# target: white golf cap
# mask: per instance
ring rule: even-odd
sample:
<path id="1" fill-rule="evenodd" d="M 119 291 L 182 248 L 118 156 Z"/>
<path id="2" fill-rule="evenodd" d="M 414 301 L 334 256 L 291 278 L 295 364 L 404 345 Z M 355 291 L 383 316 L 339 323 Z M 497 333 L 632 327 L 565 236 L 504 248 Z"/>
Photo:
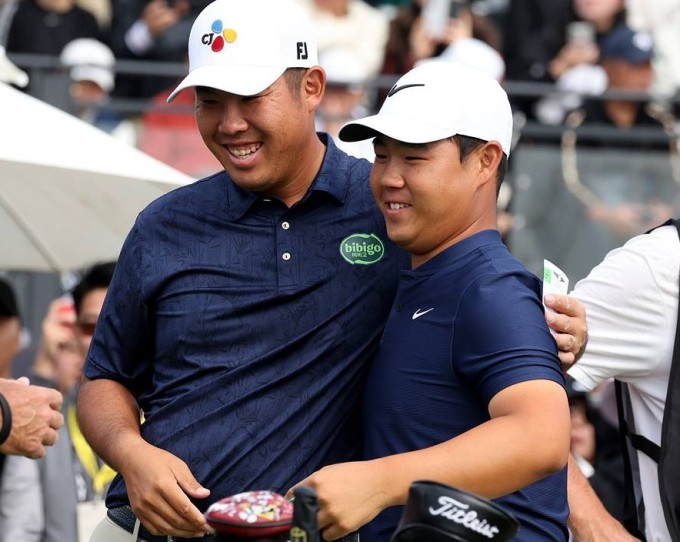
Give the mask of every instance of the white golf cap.
<path id="1" fill-rule="evenodd" d="M 351 142 L 368 139 L 380 134 L 402 142 L 418 144 L 437 141 L 456 135 L 468 136 L 482 140 L 499 142 L 507 157 L 510 153 L 513 124 L 512 113 L 507 94 L 495 78 L 479 70 L 455 63 L 432 61 L 423 64 L 413 69 L 400 78 L 391 89 L 377 114 L 350 122 L 342 127 L 339 133 L 340 140 Z"/>
<path id="2" fill-rule="evenodd" d="M 63 49 L 60 55 L 60 62 L 69 68 L 70 78 L 74 81 L 92 81 L 108 93 L 114 89 L 114 78 L 115 56 L 111 49 L 103 43 L 93 38 L 79 38 L 69 42 Z"/>
<path id="3" fill-rule="evenodd" d="M 287 68 L 299 67 L 304 68 L 318 65 L 316 35 L 312 22 L 304 10 L 294 0 L 215 0 L 202 11 L 193 23 L 188 42 L 189 73 L 168 98 L 169 103 L 181 91 L 189 87 L 204 86 L 243 96 L 249 96 L 259 93 L 275 82 Z"/>

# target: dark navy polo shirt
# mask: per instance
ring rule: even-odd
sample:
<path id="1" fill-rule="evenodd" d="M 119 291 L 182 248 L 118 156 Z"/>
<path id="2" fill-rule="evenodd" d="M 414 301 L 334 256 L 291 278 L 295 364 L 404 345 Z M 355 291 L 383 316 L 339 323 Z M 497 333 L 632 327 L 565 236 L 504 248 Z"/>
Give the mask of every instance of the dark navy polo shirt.
<path id="1" fill-rule="evenodd" d="M 402 272 L 395 302 L 367 381 L 365 393 L 364 424 L 366 455 L 368 459 L 421 449 L 449 440 L 489 420 L 488 403 L 500 391 L 516 383 L 534 379 L 546 379 L 564 384 L 555 342 L 545 322 L 541 301 L 541 282 L 510 255 L 495 229 L 478 233 L 449 248 L 414 270 Z M 516 541 L 567 540 L 566 469 L 496 501 L 522 522 Z M 387 542 L 397 526 L 403 508 L 395 507 L 387 510 L 362 531 L 362 537 L 371 542 Z"/>
<path id="2" fill-rule="evenodd" d="M 199 482 L 212 491 L 210 498 L 196 502 L 202 510 L 217 499 L 247 490 L 266 489 L 283 492 L 309 474 L 327 464 L 357 459 L 361 451 L 359 405 L 367 368 L 374 353 L 395 293 L 399 268 L 406 264 L 405 253 L 388 242 L 382 217 L 369 189 L 370 162 L 349 157 L 322 134 L 327 150 L 321 170 L 304 199 L 289 208 L 277 200 L 239 189 L 224 172 L 170 192 L 149 205 L 139 216 L 124 244 L 83 371 L 89 379 L 109 378 L 120 382 L 133 392 L 144 412 L 143 438 L 185 460 Z M 111 485 L 106 505 L 114 507 L 128 503 L 123 480 L 119 475 Z"/>

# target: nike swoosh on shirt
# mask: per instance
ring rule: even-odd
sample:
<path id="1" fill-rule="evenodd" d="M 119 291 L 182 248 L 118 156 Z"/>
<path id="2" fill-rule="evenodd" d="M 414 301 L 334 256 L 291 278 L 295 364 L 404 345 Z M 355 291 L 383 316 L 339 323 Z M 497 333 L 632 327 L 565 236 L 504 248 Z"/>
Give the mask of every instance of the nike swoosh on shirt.
<path id="1" fill-rule="evenodd" d="M 432 308 L 422 311 L 419 309 L 416 310 L 413 315 L 412 318 L 414 320 L 428 313 L 433 310 L 435 309 L 433 308 Z"/>

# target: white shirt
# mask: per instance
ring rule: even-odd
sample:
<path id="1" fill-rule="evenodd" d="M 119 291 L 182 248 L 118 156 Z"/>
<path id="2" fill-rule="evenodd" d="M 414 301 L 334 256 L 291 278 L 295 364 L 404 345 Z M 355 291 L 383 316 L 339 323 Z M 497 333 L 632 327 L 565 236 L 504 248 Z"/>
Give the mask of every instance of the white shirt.
<path id="1" fill-rule="evenodd" d="M 680 260 L 680 242 L 675 226 L 667 226 L 631 239 L 625 245 L 610 252 L 600 264 L 593 269 L 587 277 L 577 283 L 572 294 L 585 304 L 589 337 L 584 356 L 567 373 L 590 390 L 611 377 L 629 384 L 630 393 L 636 432 L 656 443 L 660 443 L 661 428 L 673 350 L 678 311 Z M 646 535 L 648 542 L 666 542 L 671 540 L 666 525 L 660 501 L 656 463 L 639 451 L 641 486 L 646 509 Z"/>

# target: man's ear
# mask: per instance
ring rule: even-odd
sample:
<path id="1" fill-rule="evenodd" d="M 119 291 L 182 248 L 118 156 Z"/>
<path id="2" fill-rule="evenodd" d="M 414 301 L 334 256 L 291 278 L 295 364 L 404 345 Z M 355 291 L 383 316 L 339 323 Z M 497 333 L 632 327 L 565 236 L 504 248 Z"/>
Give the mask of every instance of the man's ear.
<path id="1" fill-rule="evenodd" d="M 324 94 L 326 82 L 326 75 L 323 69 L 319 66 L 315 66 L 307 69 L 302 85 L 303 98 L 309 104 L 310 110 L 315 110 L 318 106 Z"/>
<path id="2" fill-rule="evenodd" d="M 479 162 L 480 168 L 480 173 L 484 174 L 484 176 L 494 180 L 495 183 L 498 168 L 501 162 L 503 155 L 503 151 L 501 145 L 496 140 L 488 142 L 480 148 Z"/>

